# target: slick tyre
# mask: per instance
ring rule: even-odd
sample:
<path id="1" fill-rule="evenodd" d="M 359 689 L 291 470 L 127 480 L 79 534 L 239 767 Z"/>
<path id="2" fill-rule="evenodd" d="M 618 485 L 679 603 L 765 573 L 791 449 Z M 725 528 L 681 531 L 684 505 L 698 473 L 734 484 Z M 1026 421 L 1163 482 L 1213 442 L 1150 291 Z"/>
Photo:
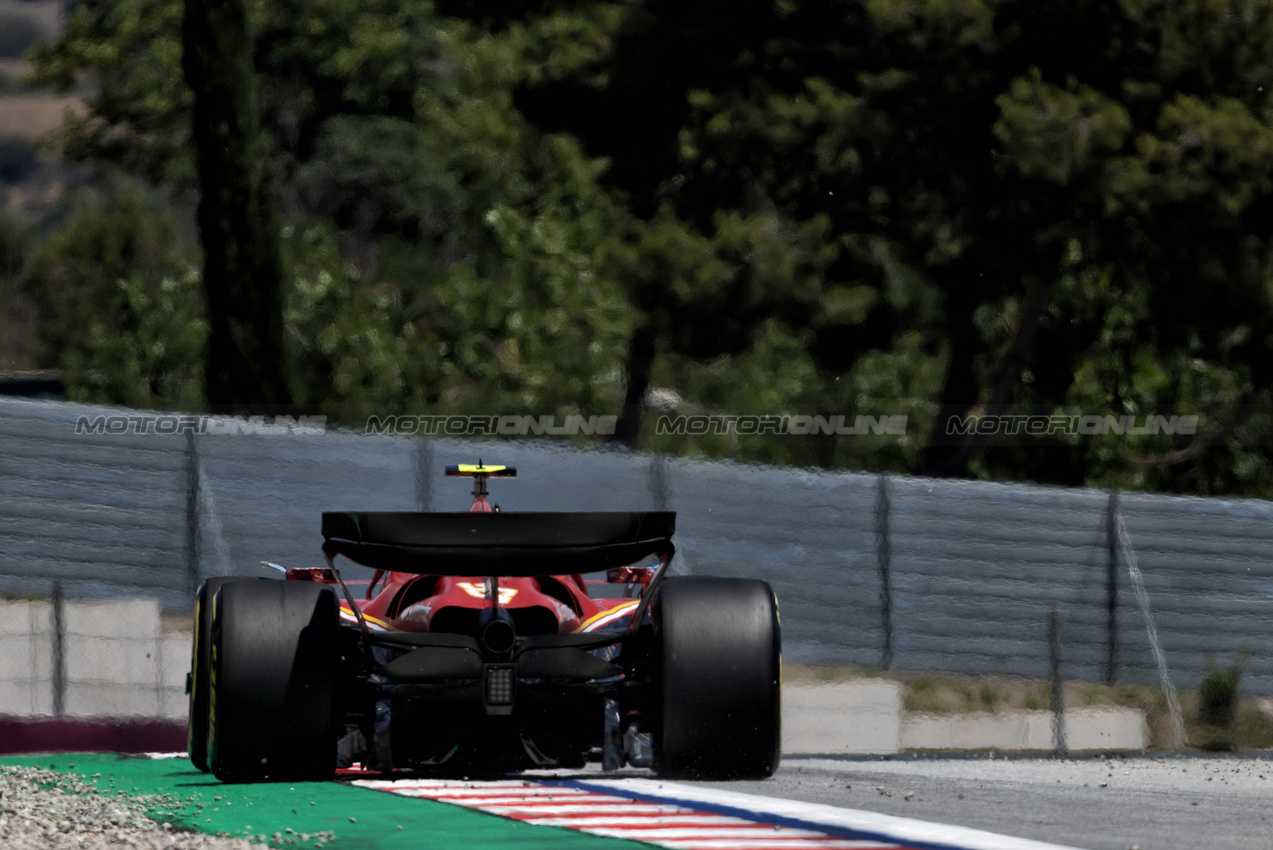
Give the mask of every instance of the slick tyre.
<path id="1" fill-rule="evenodd" d="M 199 770 L 207 772 L 209 696 L 210 681 L 212 600 L 221 586 L 236 579 L 221 577 L 206 579 L 197 592 L 194 619 L 195 623 L 189 692 L 188 735 L 188 753 L 191 761 Z"/>
<path id="2" fill-rule="evenodd" d="M 335 768 L 334 675 L 337 664 L 338 607 L 333 589 L 320 584 L 284 581 L 226 583 L 214 597 L 211 627 L 212 641 L 208 763 L 216 778 L 230 782 L 321 780 L 332 777 Z"/>
<path id="3" fill-rule="evenodd" d="M 683 577 L 665 581 L 653 603 L 652 622 L 657 645 L 655 672 L 658 713 L 655 725 L 655 770 L 661 775 L 716 779 L 768 777 L 776 771 L 780 756 L 780 628 L 776 600 L 769 584 L 759 580 Z"/>

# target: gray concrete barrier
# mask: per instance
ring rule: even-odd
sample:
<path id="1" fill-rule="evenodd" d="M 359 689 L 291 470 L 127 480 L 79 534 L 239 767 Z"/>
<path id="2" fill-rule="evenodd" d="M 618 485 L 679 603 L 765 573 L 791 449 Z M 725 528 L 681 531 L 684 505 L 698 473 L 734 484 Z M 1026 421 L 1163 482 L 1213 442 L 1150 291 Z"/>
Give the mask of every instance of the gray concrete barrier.
<path id="1" fill-rule="evenodd" d="M 901 736 L 902 688 L 899 683 L 880 679 L 827 685 L 784 685 L 783 690 L 783 752 L 789 754 L 889 754 L 898 752 Z"/>
<path id="2" fill-rule="evenodd" d="M 60 703 L 67 718 L 157 718 L 179 720 L 187 716 L 184 682 L 191 658 L 191 635 L 187 632 L 163 633 L 157 599 L 62 603 L 62 661 L 55 652 L 57 617 L 52 603 L 25 601 L 0 602 L 0 714 L 18 717 L 52 715 Z M 1050 749 L 1054 746 L 1050 713 L 1036 712 L 935 717 L 909 716 L 902 711 L 902 685 L 886 679 L 866 679 L 852 682 L 822 685 L 786 684 L 783 689 L 783 751 L 789 754 L 890 754 L 905 749 L 957 750 L 962 749 Z M 1075 710 L 1066 714 L 1067 739 L 1071 750 L 1098 749 L 1133 750 L 1145 748 L 1145 721 L 1142 712 L 1130 709 Z"/>
<path id="3" fill-rule="evenodd" d="M 1045 711 L 945 716 L 908 716 L 901 723 L 900 745 L 902 749 L 929 750 L 1054 750 L 1053 714 Z M 1067 746 L 1070 751 L 1101 750 L 1133 751 L 1145 749 L 1147 740 L 1146 720 L 1143 711 L 1129 708 L 1079 709 L 1066 711 L 1064 721 Z"/>
<path id="4" fill-rule="evenodd" d="M 0 603 L 0 715 L 18 716 L 51 714 L 53 710 L 53 684 L 52 606 L 45 602 L 14 601 Z"/>
<path id="5" fill-rule="evenodd" d="M 62 603 L 61 659 L 57 653 L 55 605 L 47 602 L 12 601 L 0 602 L 0 714 L 12 716 L 55 715 L 59 706 L 65 717 L 104 718 L 144 717 L 177 719 L 186 716 L 185 675 L 190 665 L 191 637 L 187 633 L 163 634 L 158 601 L 154 598 Z"/>

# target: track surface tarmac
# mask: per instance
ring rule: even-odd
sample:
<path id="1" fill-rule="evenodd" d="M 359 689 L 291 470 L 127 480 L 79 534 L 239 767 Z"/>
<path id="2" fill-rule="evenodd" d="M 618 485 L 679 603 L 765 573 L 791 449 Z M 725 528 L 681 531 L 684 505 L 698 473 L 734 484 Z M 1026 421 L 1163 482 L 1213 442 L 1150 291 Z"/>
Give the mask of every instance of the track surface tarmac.
<path id="1" fill-rule="evenodd" d="M 1273 847 L 1273 752 L 1260 752 L 1234 756 L 1198 754 L 1122 757 L 1086 757 L 1056 760 L 1046 757 L 897 756 L 888 758 L 787 756 L 776 776 L 765 781 L 693 784 L 940 822 L 1092 850 L 1268 850 Z"/>

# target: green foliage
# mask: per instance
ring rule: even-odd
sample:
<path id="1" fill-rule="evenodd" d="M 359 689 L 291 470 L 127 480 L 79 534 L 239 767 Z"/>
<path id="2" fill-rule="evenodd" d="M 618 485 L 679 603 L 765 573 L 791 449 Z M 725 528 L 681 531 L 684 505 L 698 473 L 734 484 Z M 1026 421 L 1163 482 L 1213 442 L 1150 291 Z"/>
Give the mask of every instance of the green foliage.
<path id="1" fill-rule="evenodd" d="M 115 311 L 121 307 L 119 280 L 133 280 L 150 287 L 167 278 L 181 280 L 189 270 L 190 256 L 187 240 L 172 213 L 161 204 L 135 190 L 126 188 L 111 197 L 80 196 L 64 225 L 52 233 L 32 251 L 19 279 L 19 291 L 33 306 L 39 318 L 39 338 L 33 356 L 40 367 L 58 367 L 74 354 L 83 354 L 90 345 L 85 330 L 99 324 L 104 334 L 127 334 L 127 320 L 116 321 Z"/>
<path id="2" fill-rule="evenodd" d="M 1231 750 L 1235 748 L 1236 724 L 1238 713 L 1242 674 L 1251 652 L 1243 650 L 1233 663 L 1227 666 L 1219 666 L 1210 662 L 1197 691 L 1197 718 L 1202 739 L 1198 744 L 1205 750 Z"/>
<path id="3" fill-rule="evenodd" d="M 203 407 L 203 351 L 207 336 L 198 271 L 191 267 L 178 277 L 165 277 L 151 286 L 134 277 L 118 279 L 116 298 L 105 317 L 88 324 L 81 344 L 65 356 L 64 377 L 70 399 L 82 402 L 120 404 L 139 409 L 171 409 L 195 411 Z"/>
<path id="4" fill-rule="evenodd" d="M 427 4 L 416 0 L 373 0 L 356 4 L 347 0 L 326 0 L 316 3 L 254 3 L 249 10 L 256 49 L 253 62 L 259 75 L 261 123 L 273 136 L 277 155 L 289 175 L 295 162 L 308 160 L 327 120 L 338 113 L 410 115 L 425 62 L 433 57 Z M 121 0 L 107 4 L 77 4 L 60 37 L 34 50 L 32 81 L 69 91 L 84 74 L 96 83 L 96 92 L 88 98 L 89 113 L 81 118 L 68 118 L 61 135 L 61 147 L 72 160 L 116 163 L 161 185 L 188 188 L 194 176 L 191 124 L 192 97 L 181 70 L 181 0 Z"/>
<path id="5" fill-rule="evenodd" d="M 425 348 L 416 344 L 414 326 L 397 324 L 391 299 L 374 287 L 365 285 L 355 267 L 340 254 L 330 234 L 316 227 L 285 234 L 293 274 L 285 311 L 286 335 L 294 396 L 299 403 L 327 406 L 351 422 L 385 410 L 384 405 L 396 405 L 416 387 L 434 382 L 436 366 L 424 360 Z"/>
<path id="6" fill-rule="evenodd" d="M 1220 668 L 1216 667 L 1209 670 L 1200 684 L 1199 691 L 1198 717 L 1201 722 L 1218 726 L 1230 727 L 1236 716 L 1237 699 L 1240 686 L 1240 672 L 1231 668 Z"/>
<path id="7" fill-rule="evenodd" d="M 1131 118 L 1124 104 L 1070 78 L 1065 87 L 1046 83 L 1037 68 L 1027 76 L 1013 80 L 1007 93 L 996 99 L 1001 115 L 994 127 L 995 135 L 1003 145 L 1003 151 L 1023 178 L 1044 180 L 1064 186 L 1086 171 L 1105 153 L 1121 151 L 1132 129 Z"/>
<path id="8" fill-rule="evenodd" d="M 88 98 L 89 113 L 67 116 L 60 135 L 61 150 L 73 161 L 116 163 L 159 184 L 186 187 L 194 176 L 189 119 L 192 100 L 181 71 L 181 0 L 121 0 L 115 3 L 77 3 L 60 36 L 34 49 L 32 82 L 69 91 L 83 74 L 95 82 L 96 92 Z"/>
<path id="9" fill-rule="evenodd" d="M 675 390 L 674 409 L 656 409 L 644 426 L 643 444 L 660 451 L 714 458 L 746 457 L 778 464 L 887 471 L 906 469 L 912 465 L 935 412 L 930 400 L 941 383 L 941 363 L 923 352 L 917 333 L 899 340 L 894 351 L 873 352 L 859 359 L 848 372 L 840 375 L 822 374 L 801 338 L 777 320 L 762 325 L 747 352 L 703 362 L 673 353 L 664 354 L 655 373 L 654 386 Z M 724 431 L 696 437 L 688 434 L 658 433 L 660 419 L 684 414 L 822 416 L 827 420 L 840 415 L 844 426 L 863 433 L 834 435 L 823 434 L 747 435 Z M 893 435 L 872 430 L 884 417 L 905 416 L 905 434 Z"/>
<path id="10" fill-rule="evenodd" d="M 1228 666 L 1220 666 L 1210 663 L 1198 689 L 1198 718 L 1200 722 L 1223 727 L 1231 726 L 1236 718 L 1236 710 L 1240 693 L 1242 673 L 1250 652 L 1240 653 L 1239 659 Z"/>
<path id="11" fill-rule="evenodd" d="M 328 227 L 297 226 L 291 248 L 296 266 L 286 323 L 301 400 L 353 410 L 442 403 L 585 405 L 613 397 L 626 319 L 624 299 L 603 273 L 609 227 L 622 230 L 619 213 L 590 186 L 597 167 L 565 140 L 543 144 L 520 122 L 505 83 L 519 47 L 459 28 L 431 27 L 423 4 L 326 2 L 295 8 L 264 4 L 255 8 L 263 122 L 274 134 L 275 157 L 288 194 L 347 232 L 336 239 Z M 102 86 L 89 117 L 64 128 L 64 147 L 73 157 L 114 163 L 178 189 L 189 180 L 189 97 L 178 67 L 179 2 L 140 0 L 78 11 L 62 39 L 37 55 L 37 81 L 69 87 L 85 71 Z M 48 360 L 66 347 L 56 320 L 48 326 Z M 111 265 L 100 277 L 113 281 L 122 270 Z M 63 314 L 58 304 L 44 314 Z"/>
<path id="12" fill-rule="evenodd" d="M 34 228 L 10 213 L 0 211 L 0 370 L 27 369 L 34 365 L 30 352 L 35 334 L 36 321 L 34 307 L 19 289 L 19 276 L 34 242 Z"/>
<path id="13" fill-rule="evenodd" d="M 199 278 L 184 232 L 167 206 L 126 187 L 109 197 L 81 196 L 65 224 L 42 242 L 26 257 L 18 282 L 23 302 L 32 304 L 39 317 L 37 364 L 62 367 L 69 395 L 73 400 L 147 408 L 198 410 L 203 404 L 202 361 L 207 329 Z"/>
<path id="14" fill-rule="evenodd" d="M 287 308 L 290 371 L 299 402 L 321 405 L 343 420 L 358 423 L 372 413 L 463 410 L 591 413 L 612 409 L 622 390 L 618 372 L 632 315 L 617 290 L 596 273 L 599 259 L 580 252 L 579 222 L 598 223 L 597 218 L 565 218 L 560 209 L 551 204 L 533 219 L 505 207 L 491 211 L 490 222 L 496 240 L 508 253 L 507 277 L 497 281 L 458 266 L 450 278 L 429 290 L 434 309 L 422 313 L 419 303 L 399 301 L 392 286 L 365 279 L 339 251 L 332 234 L 316 227 L 293 233 L 287 242 L 295 275 Z"/>
<path id="15" fill-rule="evenodd" d="M 602 198 L 587 198 L 575 193 L 581 187 L 565 184 L 541 199 L 533 214 L 498 205 L 486 218 L 504 255 L 504 274 L 488 282 L 468 281 L 469 291 L 460 291 L 461 279 L 437 292 L 441 308 L 452 315 L 468 316 L 471 329 L 458 343 L 465 346 L 474 368 L 486 370 L 486 390 L 498 386 L 508 401 L 530 410 L 561 408 L 579 412 L 612 411 L 622 398 L 621 367 L 624 349 L 636 317 L 619 284 L 609 273 L 612 228 L 622 227 L 622 215 Z M 549 140 L 567 158 L 579 155 L 567 140 Z M 483 305 L 484 316 L 476 315 L 477 305 Z"/>
<path id="16" fill-rule="evenodd" d="M 678 413 L 907 416 L 905 434 L 804 438 L 660 435 L 648 417 L 639 439 L 649 449 L 789 463 L 1208 493 L 1272 494 L 1273 400 L 1273 7 L 1253 0 L 1122 0 L 1043 4 L 1026 0 L 872 0 L 863 4 L 668 2 L 482 4 L 416 0 L 289 2 L 252 5 L 260 115 L 288 218 L 287 357 L 297 399 L 357 417 L 387 410 L 517 409 L 613 412 L 643 376 Z M 63 149 L 76 160 L 115 163 L 179 193 L 190 186 L 190 97 L 180 76 L 179 0 L 121 0 L 77 6 L 62 37 L 36 51 L 36 81 L 70 87 L 84 74 L 95 83 L 88 116 L 67 122 Z M 42 310 L 40 362 L 109 362 L 76 339 L 76 329 L 133 327 L 124 318 L 190 267 L 179 238 L 121 201 L 118 225 L 76 214 L 28 262 L 22 291 Z M 1197 434 L 942 440 L 949 417 L 999 412 L 1098 416 L 1198 414 Z M 158 367 L 139 365 L 113 386 L 132 387 Z M 150 395 L 185 399 L 162 378 Z"/>

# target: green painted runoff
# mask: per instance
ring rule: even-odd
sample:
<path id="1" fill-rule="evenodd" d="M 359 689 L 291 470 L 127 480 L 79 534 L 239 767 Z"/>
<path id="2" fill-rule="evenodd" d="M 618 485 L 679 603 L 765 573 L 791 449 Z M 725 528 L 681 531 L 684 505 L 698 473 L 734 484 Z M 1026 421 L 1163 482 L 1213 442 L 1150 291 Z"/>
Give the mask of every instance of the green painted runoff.
<path id="1" fill-rule="evenodd" d="M 436 801 L 408 798 L 336 782 L 225 784 L 195 769 L 188 760 L 127 757 L 111 754 L 60 754 L 0 758 L 0 765 L 33 766 L 86 777 L 104 792 L 121 791 L 139 795 L 168 795 L 177 801 L 172 809 L 155 804 L 148 814 L 159 822 L 169 821 L 174 827 L 241 837 L 265 836 L 265 842 L 278 847 L 318 848 L 318 833 L 330 833 L 323 850 L 419 850 L 424 841 L 429 847 L 471 850 L 633 850 L 637 843 L 552 827 L 535 826 Z M 298 841 L 301 834 L 311 836 L 307 842 Z M 278 832 L 283 840 L 271 838 Z"/>

